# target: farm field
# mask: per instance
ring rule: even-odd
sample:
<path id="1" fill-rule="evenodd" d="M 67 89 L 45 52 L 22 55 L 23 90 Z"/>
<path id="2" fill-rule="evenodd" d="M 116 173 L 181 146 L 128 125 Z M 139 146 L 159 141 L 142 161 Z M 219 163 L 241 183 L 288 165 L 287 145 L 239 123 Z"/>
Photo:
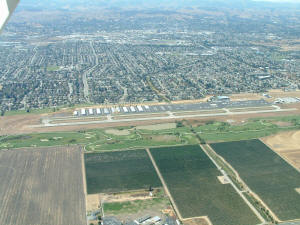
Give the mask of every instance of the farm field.
<path id="1" fill-rule="evenodd" d="M 146 189 L 150 187 L 160 187 L 161 185 L 160 181 L 145 150 L 131 150 L 127 151 L 119 151 L 100 153 L 89 153 L 85 154 L 85 164 L 86 172 L 87 190 L 88 194 L 103 193 L 119 192 L 131 190 Z"/>
<path id="2" fill-rule="evenodd" d="M 47 148 L 0 151 L 0 212 L 0 224 L 11 225 L 25 225 L 23 224 L 38 225 L 44 224 L 47 225 L 62 225 L 69 224 L 86 225 L 85 208 L 85 199 L 81 163 L 81 152 L 79 148 L 64 148 Z"/>
<path id="3" fill-rule="evenodd" d="M 191 146 L 155 148 L 150 150 L 153 157 L 166 183 L 183 218 L 197 217 L 204 216 L 208 216 L 211 221 L 214 225 L 230 225 L 234 224 L 245 225 L 251 225 L 260 223 L 252 211 L 235 191 L 230 184 L 221 184 L 217 177 L 221 175 L 213 163 L 198 145 L 189 145 Z"/>
<path id="4" fill-rule="evenodd" d="M 299 169 L 300 171 L 300 130 L 295 130 L 297 131 L 290 131 L 284 132 L 274 135 L 267 137 L 261 139 L 264 143 L 290 163 L 295 167 Z"/>
<path id="5" fill-rule="evenodd" d="M 253 191 L 260 197 L 277 216 L 281 220 L 287 220 L 300 219 L 300 195 L 295 189 L 300 187 L 300 173 L 264 144 L 259 140 L 248 140 L 246 141 L 230 142 L 210 144 L 212 148 L 229 163 L 233 166 L 240 176 L 250 188 Z"/>

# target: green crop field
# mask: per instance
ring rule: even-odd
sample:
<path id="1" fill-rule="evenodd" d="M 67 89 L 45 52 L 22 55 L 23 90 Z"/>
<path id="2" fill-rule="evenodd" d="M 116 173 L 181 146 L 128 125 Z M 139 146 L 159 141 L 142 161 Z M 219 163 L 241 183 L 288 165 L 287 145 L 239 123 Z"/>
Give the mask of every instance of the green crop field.
<path id="1" fill-rule="evenodd" d="M 131 150 L 127 151 L 119 151 L 100 153 L 89 153 L 85 154 L 85 162 L 86 174 L 87 190 L 88 194 L 117 192 L 141 189 L 148 189 L 150 186 L 155 187 L 160 187 L 161 185 L 160 181 L 145 150 Z"/>
<path id="2" fill-rule="evenodd" d="M 151 149 L 151 152 L 154 158 L 181 213 L 184 218 L 203 216 L 208 216 L 214 225 L 252 225 L 260 223 L 254 214 L 238 194 L 234 190 L 230 184 L 221 184 L 217 177 L 222 175 L 221 174 L 212 162 L 198 145 L 191 145 L 193 146 L 169 147 Z"/>
<path id="3" fill-rule="evenodd" d="M 296 170 L 280 157 L 259 140 L 246 140 L 248 141 L 243 141 L 211 144 L 213 149 L 237 170 L 241 177 L 252 190 L 261 197 L 261 198 L 280 219 L 283 220 L 300 219 L 300 194 L 296 192 L 295 188 L 300 188 L 300 173 Z"/>

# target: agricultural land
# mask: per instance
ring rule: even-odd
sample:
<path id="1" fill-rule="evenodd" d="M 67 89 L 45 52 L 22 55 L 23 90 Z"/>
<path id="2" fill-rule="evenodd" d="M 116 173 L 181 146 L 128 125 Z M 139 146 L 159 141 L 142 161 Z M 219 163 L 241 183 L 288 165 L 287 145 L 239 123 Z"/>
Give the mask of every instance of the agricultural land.
<path id="1" fill-rule="evenodd" d="M 259 140 L 248 140 L 246 141 L 228 142 L 211 144 L 216 153 L 223 157 L 227 162 L 231 164 L 252 191 L 258 195 L 276 215 L 281 220 L 294 220 L 300 218 L 300 196 L 296 189 L 300 187 L 300 176 L 299 172 Z"/>
<path id="2" fill-rule="evenodd" d="M 284 132 L 270 136 L 262 138 L 262 141 L 266 144 L 273 150 L 279 154 L 281 156 L 287 161 L 293 165 L 293 166 L 299 170 L 300 170 L 300 134 L 299 130 L 295 131 L 290 131 Z"/>
<path id="3" fill-rule="evenodd" d="M 242 199 L 237 194 L 230 184 L 222 184 L 217 177 L 221 175 L 213 163 L 198 145 L 191 146 L 157 148 L 151 150 L 151 152 L 163 177 L 166 182 L 169 189 L 183 218 L 199 217 L 204 216 L 208 216 L 211 221 L 214 225 L 230 225 L 234 224 L 247 225 L 258 224 L 259 221 L 254 214 Z"/>
<path id="4" fill-rule="evenodd" d="M 105 216 L 113 216 L 117 217 L 121 221 L 129 221 L 141 217 L 145 215 L 159 215 L 162 219 L 166 213 L 171 216 L 175 215 L 170 204 L 170 201 L 161 188 L 153 189 L 151 197 L 148 190 L 143 190 L 126 192 L 110 194 L 101 194 L 99 195 L 102 202 L 103 209 Z"/>
<path id="5" fill-rule="evenodd" d="M 104 192 L 108 193 L 142 189 L 149 189 L 149 187 L 160 187 L 161 185 L 149 158 L 145 150 L 131 150 L 129 151 L 118 151 L 102 153 L 91 153 L 85 154 L 85 164 L 86 172 L 87 190 L 88 194 L 102 193 Z"/>
<path id="6" fill-rule="evenodd" d="M 54 148 L 43 148 L 0 151 L 0 212 L 0 223 L 7 225 L 39 225 L 43 224 L 48 225 L 62 225 L 69 224 L 86 225 L 85 210 L 85 201 L 81 163 L 81 152 L 79 148 L 69 147 Z"/>

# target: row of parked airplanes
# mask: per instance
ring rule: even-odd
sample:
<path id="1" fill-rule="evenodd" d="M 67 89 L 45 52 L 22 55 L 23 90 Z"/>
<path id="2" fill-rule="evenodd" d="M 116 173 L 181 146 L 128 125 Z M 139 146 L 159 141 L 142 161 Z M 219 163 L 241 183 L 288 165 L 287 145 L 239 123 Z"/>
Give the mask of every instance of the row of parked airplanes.
<path id="1" fill-rule="evenodd" d="M 91 108 L 87 109 L 83 108 L 79 110 L 74 111 L 73 114 L 74 116 L 78 116 L 95 115 L 101 115 L 106 114 L 121 113 L 138 112 L 142 112 L 149 111 L 150 107 L 147 105 L 143 106 L 139 105 L 135 107 L 134 106 L 122 107 L 101 108 Z"/>

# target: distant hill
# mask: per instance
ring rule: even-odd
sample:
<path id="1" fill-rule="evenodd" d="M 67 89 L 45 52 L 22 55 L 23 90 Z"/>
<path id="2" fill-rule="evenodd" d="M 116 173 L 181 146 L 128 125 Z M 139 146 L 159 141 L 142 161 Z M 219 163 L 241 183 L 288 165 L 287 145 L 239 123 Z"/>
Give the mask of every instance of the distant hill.
<path id="1" fill-rule="evenodd" d="M 205 8 L 218 8 L 222 7 L 241 8 L 252 8 L 261 7 L 268 8 L 285 7 L 289 8 L 300 7 L 300 0 L 200 0 L 202 1 L 196 0 L 108 0 L 110 1 L 104 0 L 45 0 L 41 1 L 33 0 L 22 0 L 19 9 L 33 10 L 48 9 L 60 9 L 69 10 L 80 9 L 88 7 L 95 6 L 103 8 L 134 8 L 138 9 L 157 8 L 169 9 L 186 8 L 192 8 L 196 7 Z"/>

